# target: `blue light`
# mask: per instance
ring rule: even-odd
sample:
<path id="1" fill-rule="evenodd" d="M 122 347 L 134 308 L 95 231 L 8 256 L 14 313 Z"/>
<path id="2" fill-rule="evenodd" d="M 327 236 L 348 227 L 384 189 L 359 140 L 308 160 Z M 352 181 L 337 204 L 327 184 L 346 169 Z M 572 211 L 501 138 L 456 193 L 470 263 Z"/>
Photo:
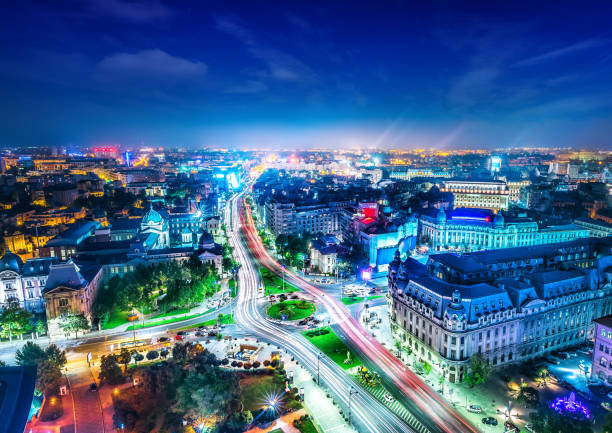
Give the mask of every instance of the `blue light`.
<path id="1" fill-rule="evenodd" d="M 576 400 L 575 393 L 572 391 L 568 397 L 559 397 L 553 401 L 550 405 L 552 409 L 561 414 L 567 413 L 574 416 L 583 416 L 589 419 L 591 415 L 587 407 L 581 402 Z"/>

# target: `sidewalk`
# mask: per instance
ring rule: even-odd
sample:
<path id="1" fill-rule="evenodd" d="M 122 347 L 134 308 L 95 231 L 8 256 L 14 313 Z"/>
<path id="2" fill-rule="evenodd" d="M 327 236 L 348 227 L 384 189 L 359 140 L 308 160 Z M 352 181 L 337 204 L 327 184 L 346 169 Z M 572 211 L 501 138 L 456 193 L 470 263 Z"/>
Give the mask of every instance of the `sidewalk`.
<path id="1" fill-rule="evenodd" d="M 110 430 L 105 430 L 104 420 L 102 413 L 98 392 L 93 392 L 88 389 L 93 380 L 89 368 L 85 362 L 81 362 L 70 367 L 68 375 L 72 396 L 74 400 L 74 410 L 76 418 L 76 431 L 79 433 L 103 433 Z"/>
<path id="2" fill-rule="evenodd" d="M 24 432 L 31 433 L 78 433 L 74 424 L 74 415 L 73 400 L 71 395 L 69 395 L 62 397 L 63 414 L 58 420 L 44 422 L 42 421 L 36 421 L 33 423 L 28 423 Z"/>

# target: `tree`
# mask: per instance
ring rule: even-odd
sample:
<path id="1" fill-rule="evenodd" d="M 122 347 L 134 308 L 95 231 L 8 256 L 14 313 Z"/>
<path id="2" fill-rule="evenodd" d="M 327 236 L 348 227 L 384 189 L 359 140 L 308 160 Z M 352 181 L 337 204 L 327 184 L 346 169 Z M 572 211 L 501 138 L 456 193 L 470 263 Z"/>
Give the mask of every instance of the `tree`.
<path id="1" fill-rule="evenodd" d="M 605 420 L 605 421 L 602 427 L 602 432 L 607 433 L 612 433 L 612 414 L 607 414 Z"/>
<path id="2" fill-rule="evenodd" d="M 592 433 L 591 422 L 587 418 L 578 419 L 560 414 L 548 407 L 542 407 L 538 412 L 533 412 L 531 416 L 533 431 L 540 433 L 573 433 L 577 432 L 584 433 Z M 604 425 L 603 432 L 607 431 Z"/>
<path id="3" fill-rule="evenodd" d="M 155 350 L 151 350 L 146 354 L 146 358 L 149 360 L 153 360 L 158 358 L 159 357 L 159 353 Z"/>
<path id="4" fill-rule="evenodd" d="M 37 389 L 44 395 L 52 395 L 57 393 L 58 389 L 62 382 L 62 375 L 60 370 L 55 363 L 50 360 L 43 360 L 38 364 L 37 373 L 36 389 Z"/>
<path id="5" fill-rule="evenodd" d="M 65 351 L 59 349 L 56 344 L 50 344 L 45 350 L 44 354 L 46 359 L 58 368 L 61 369 L 66 365 L 67 361 Z"/>
<path id="6" fill-rule="evenodd" d="M 233 372 L 205 365 L 197 369 L 189 369 L 184 381 L 177 389 L 177 407 L 190 416 L 200 416 L 204 418 L 217 415 L 221 415 L 225 416 L 229 402 L 235 397 L 239 396 L 239 387 L 237 377 Z"/>
<path id="7" fill-rule="evenodd" d="M 16 364 L 20 366 L 32 365 L 36 365 L 41 361 L 46 359 L 46 355 L 44 350 L 38 345 L 28 340 L 21 349 L 17 350 L 15 354 Z"/>
<path id="8" fill-rule="evenodd" d="M 124 381 L 124 377 L 120 367 L 117 363 L 117 355 L 103 355 L 101 358 L 99 380 L 111 384 L 118 384 Z"/>
<path id="9" fill-rule="evenodd" d="M 69 334 L 73 332 L 75 333 L 75 339 L 78 335 L 78 331 L 84 331 L 90 329 L 89 323 L 86 317 L 82 314 L 69 314 L 61 321 L 60 326 L 64 332 Z"/>
<path id="10" fill-rule="evenodd" d="M 46 334 L 47 332 L 47 325 L 45 321 L 41 320 L 37 320 L 35 323 L 34 327 L 36 334 L 36 338 L 37 338 L 42 334 Z"/>
<path id="11" fill-rule="evenodd" d="M 132 356 L 130 352 L 127 348 L 122 348 L 118 356 L 117 357 L 117 362 L 124 365 L 124 373 L 127 372 L 127 368 L 132 358 Z"/>
<path id="12" fill-rule="evenodd" d="M 247 410 L 242 412 L 234 412 L 230 417 L 228 421 L 228 426 L 231 431 L 240 432 L 244 430 L 244 428 L 253 422 L 253 416 L 251 411 Z"/>
<path id="13" fill-rule="evenodd" d="M 491 372 L 491 367 L 481 354 L 477 353 L 472 356 L 470 360 L 470 372 L 466 375 L 465 380 L 469 387 L 472 387 L 476 385 L 485 383 L 489 379 Z"/>
<path id="14" fill-rule="evenodd" d="M 31 313 L 21 308 L 19 302 L 11 299 L 0 314 L 0 326 L 2 327 L 1 334 L 6 337 L 12 342 L 12 338 L 14 335 L 18 335 L 22 336 L 22 334 L 31 328 L 30 320 L 33 316 Z"/>
<path id="15" fill-rule="evenodd" d="M 178 362 L 183 362 L 186 360 L 187 356 L 187 348 L 185 344 L 183 343 L 178 343 L 173 346 L 172 351 L 172 355 L 174 359 Z"/>

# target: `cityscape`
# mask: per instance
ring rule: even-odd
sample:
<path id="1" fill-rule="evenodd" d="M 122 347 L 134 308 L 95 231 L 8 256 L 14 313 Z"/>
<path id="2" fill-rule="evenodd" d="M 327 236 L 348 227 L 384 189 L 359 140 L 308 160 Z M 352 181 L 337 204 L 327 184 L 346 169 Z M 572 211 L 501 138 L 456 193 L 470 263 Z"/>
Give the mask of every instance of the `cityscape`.
<path id="1" fill-rule="evenodd" d="M 163 0 L 86 0 L 17 3 L 3 6 L 0 101 L 0 411 L 2 433 L 612 433 L 612 44 L 607 3 L 382 2 L 170 2 Z"/>

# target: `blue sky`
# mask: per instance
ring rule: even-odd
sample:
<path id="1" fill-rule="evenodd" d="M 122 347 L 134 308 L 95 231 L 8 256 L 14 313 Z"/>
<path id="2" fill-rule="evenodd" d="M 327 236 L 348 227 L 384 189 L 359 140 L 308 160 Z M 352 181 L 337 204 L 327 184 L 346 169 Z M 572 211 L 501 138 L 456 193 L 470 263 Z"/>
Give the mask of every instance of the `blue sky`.
<path id="1" fill-rule="evenodd" d="M 136 0 L 66 0 L 58 2 L 16 2 L 0 16 L 0 145 L 98 144 L 109 143 L 177 146 L 312 147 L 376 146 L 398 148 L 428 147 L 445 148 L 528 146 L 565 146 L 612 149 L 612 33 L 609 20 L 612 10 L 610 2 L 474 2 L 422 2 L 418 7 L 408 1 L 296 2 L 260 1 L 240 2 Z"/>

